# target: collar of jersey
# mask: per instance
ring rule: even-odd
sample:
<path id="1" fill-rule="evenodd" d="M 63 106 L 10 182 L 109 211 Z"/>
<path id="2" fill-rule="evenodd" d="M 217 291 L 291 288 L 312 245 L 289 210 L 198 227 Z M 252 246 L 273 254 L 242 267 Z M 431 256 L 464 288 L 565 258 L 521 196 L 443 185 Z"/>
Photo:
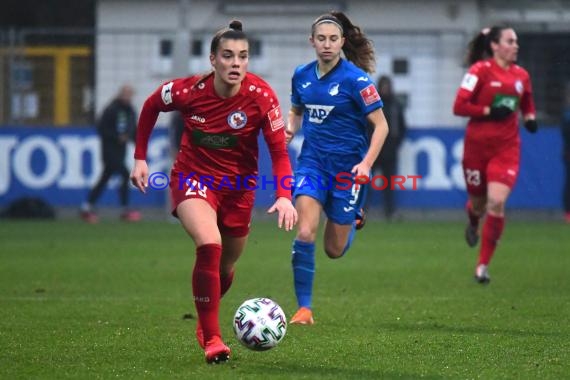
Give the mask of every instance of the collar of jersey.
<path id="1" fill-rule="evenodd" d="M 318 64 L 318 60 L 315 66 L 315 74 L 318 80 L 320 80 L 332 73 L 340 66 L 343 60 L 343 58 L 340 58 L 336 65 L 328 72 L 321 77 L 322 76 L 319 76 Z"/>

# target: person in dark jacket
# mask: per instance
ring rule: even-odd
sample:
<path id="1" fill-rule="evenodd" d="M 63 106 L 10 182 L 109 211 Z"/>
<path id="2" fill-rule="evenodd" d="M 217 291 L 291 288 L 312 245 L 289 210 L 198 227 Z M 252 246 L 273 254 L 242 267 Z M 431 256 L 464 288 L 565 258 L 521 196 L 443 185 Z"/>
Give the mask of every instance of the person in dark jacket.
<path id="1" fill-rule="evenodd" d="M 141 219 L 140 213 L 129 209 L 129 177 L 130 173 L 125 164 L 126 151 L 128 142 L 134 140 L 136 128 L 136 112 L 132 104 L 134 89 L 128 85 L 123 85 L 120 89 L 118 94 L 104 110 L 97 124 L 98 133 L 101 139 L 103 166 L 103 171 L 96 185 L 91 189 L 86 202 L 82 205 L 80 215 L 82 219 L 89 223 L 98 223 L 98 217 L 93 208 L 106 186 L 111 177 L 116 174 L 121 175 L 121 184 L 119 188 L 119 198 L 122 208 L 121 219 L 128 221 L 137 221 Z"/>
<path id="2" fill-rule="evenodd" d="M 389 133 L 382 149 L 372 168 L 373 175 L 380 170 L 382 174 L 388 180 L 388 186 L 382 192 L 384 200 L 384 213 L 387 220 L 391 220 L 396 211 L 396 204 L 394 190 L 391 189 L 391 179 L 396 173 L 399 148 L 406 134 L 407 126 L 404 114 L 404 108 L 393 92 L 392 80 L 387 76 L 383 75 L 378 80 L 377 87 L 381 98 L 384 104 L 383 111 L 389 126 Z M 367 202 L 367 210 L 370 206 L 371 197 L 375 191 L 371 188 L 368 193 Z"/>

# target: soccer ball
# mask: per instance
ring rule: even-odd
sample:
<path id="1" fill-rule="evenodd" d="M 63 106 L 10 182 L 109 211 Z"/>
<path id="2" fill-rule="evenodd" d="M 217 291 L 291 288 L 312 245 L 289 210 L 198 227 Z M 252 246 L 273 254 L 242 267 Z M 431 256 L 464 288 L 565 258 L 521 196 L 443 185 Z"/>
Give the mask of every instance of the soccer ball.
<path id="1" fill-rule="evenodd" d="M 257 351 L 263 351 L 268 350 L 274 347 L 282 340 L 286 333 L 287 323 L 284 312 L 278 304 L 269 298 L 255 298 L 247 300 L 240 305 L 236 311 L 233 322 L 234 331 L 238 340 L 247 348 Z"/>

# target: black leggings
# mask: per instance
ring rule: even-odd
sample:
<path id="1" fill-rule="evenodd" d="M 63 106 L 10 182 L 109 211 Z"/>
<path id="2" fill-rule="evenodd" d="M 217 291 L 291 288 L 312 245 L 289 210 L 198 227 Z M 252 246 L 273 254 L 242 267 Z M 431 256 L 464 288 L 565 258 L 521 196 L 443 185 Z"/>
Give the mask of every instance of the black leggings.
<path id="1" fill-rule="evenodd" d="M 94 188 L 90 192 L 88 197 L 88 201 L 91 205 L 95 204 L 101 195 L 104 189 L 111 177 L 115 174 L 120 174 L 122 181 L 119 190 L 119 197 L 121 206 L 125 207 L 128 205 L 129 197 L 128 186 L 129 176 L 129 172 L 125 165 L 113 166 L 109 165 L 105 165 L 104 170 L 100 178 Z"/>

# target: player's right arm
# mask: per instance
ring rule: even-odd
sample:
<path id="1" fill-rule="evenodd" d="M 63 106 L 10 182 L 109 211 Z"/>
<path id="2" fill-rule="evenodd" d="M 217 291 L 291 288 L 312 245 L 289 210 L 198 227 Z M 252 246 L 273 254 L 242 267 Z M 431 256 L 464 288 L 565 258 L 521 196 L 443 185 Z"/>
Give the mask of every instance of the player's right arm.
<path id="1" fill-rule="evenodd" d="M 160 112 L 169 112 L 177 109 L 180 102 L 177 96 L 173 96 L 177 88 L 183 85 L 183 80 L 176 80 L 165 83 L 156 90 L 147 98 L 142 107 L 137 126 L 136 143 L 134 158 L 140 160 L 145 160 L 148 146 L 148 142 L 154 126 Z"/>
<path id="2" fill-rule="evenodd" d="M 160 112 L 167 112 L 176 110 L 181 103 L 181 99 L 174 95 L 177 88 L 184 85 L 184 80 L 175 80 L 166 83 L 161 86 L 147 98 L 142 107 L 137 127 L 134 158 L 135 162 L 130 178 L 134 186 L 144 193 L 148 183 L 148 166 L 146 162 L 146 157 L 149 139 L 157 119 Z"/>
<path id="3" fill-rule="evenodd" d="M 297 106 L 292 106 L 288 113 L 286 131 L 285 129 L 286 138 L 286 142 L 289 143 L 300 128 L 302 124 L 302 108 Z"/>
<path id="4" fill-rule="evenodd" d="M 296 68 L 291 80 L 291 91 L 290 100 L 292 105 L 288 113 L 287 120 L 287 124 L 285 129 L 286 139 L 287 145 L 292 140 L 294 136 L 301 127 L 302 123 L 303 114 L 304 106 L 301 100 L 301 97 L 298 90 L 298 84 L 299 80 L 298 77 L 299 73 L 303 67 L 302 65 Z"/>
<path id="5" fill-rule="evenodd" d="M 453 113 L 458 116 L 475 117 L 483 117 L 489 115 L 490 111 L 490 107 L 487 105 L 482 105 L 474 103 L 474 99 L 482 85 L 483 79 L 483 62 L 478 62 L 471 66 L 468 72 L 464 76 L 459 89 L 457 93 L 453 108 Z"/>
<path id="6" fill-rule="evenodd" d="M 146 193 L 146 188 L 148 185 L 148 166 L 145 160 L 135 159 L 134 167 L 131 172 L 130 178 L 133 185 L 143 193 Z"/>

